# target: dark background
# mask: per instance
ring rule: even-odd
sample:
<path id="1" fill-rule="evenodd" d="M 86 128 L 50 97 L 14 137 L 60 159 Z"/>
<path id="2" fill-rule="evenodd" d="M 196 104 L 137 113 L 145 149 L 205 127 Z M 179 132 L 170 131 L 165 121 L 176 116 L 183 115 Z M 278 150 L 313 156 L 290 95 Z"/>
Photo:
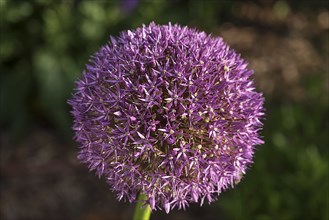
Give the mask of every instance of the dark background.
<path id="1" fill-rule="evenodd" d="M 151 219 L 217 219 L 221 220 L 240 219 L 272 220 L 291 219 L 328 219 L 328 84 L 328 41 L 329 19 L 328 2 L 319 0 L 283 1 L 268 0 L 248 1 L 193 0 L 168 1 L 164 0 L 112 0 L 108 1 L 92 0 L 78 0 L 56 1 L 38 0 L 30 1 L 0 0 L 0 16 L 1 20 L 0 45 L 1 72 L 0 77 L 0 128 L 1 148 L 0 219 L 80 219 L 84 220 L 121 219 L 131 219 L 134 204 L 118 202 L 103 179 L 99 179 L 76 159 L 78 145 L 72 141 L 70 107 L 65 103 L 73 91 L 73 83 L 81 74 L 91 54 L 107 41 L 109 35 L 117 35 L 120 31 L 134 28 L 153 21 L 162 24 L 170 22 L 190 26 L 220 36 L 250 62 L 250 67 L 254 69 L 257 90 L 263 92 L 266 98 L 266 119 L 263 134 L 266 143 L 258 148 L 255 155 L 255 162 L 243 180 L 236 187 L 223 193 L 217 202 L 201 207 L 195 203 L 185 211 L 172 211 L 168 216 L 160 211 L 153 213 Z"/>

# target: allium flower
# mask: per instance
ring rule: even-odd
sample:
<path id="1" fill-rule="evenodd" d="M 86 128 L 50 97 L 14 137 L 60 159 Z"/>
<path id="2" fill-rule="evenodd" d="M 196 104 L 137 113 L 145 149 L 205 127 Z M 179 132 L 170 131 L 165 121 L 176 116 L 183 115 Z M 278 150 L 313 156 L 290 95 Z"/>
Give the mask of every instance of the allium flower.
<path id="1" fill-rule="evenodd" d="M 120 8 L 123 13 L 125 14 L 129 14 L 138 6 L 139 2 L 139 0 L 121 0 Z"/>
<path id="2" fill-rule="evenodd" d="M 69 103 L 73 108 L 74 126 L 77 140 L 81 145 L 78 157 L 100 176 L 104 176 L 119 200 L 124 198 L 131 202 L 136 201 L 136 196 L 140 193 L 144 193 L 148 199 L 144 201 L 154 210 L 164 208 L 167 213 L 173 208 L 184 209 L 192 202 L 198 202 L 202 204 L 206 198 L 210 204 L 224 190 L 235 185 L 245 173 L 252 161 L 254 146 L 263 143 L 259 135 L 262 125 L 264 97 L 255 91 L 251 77 L 253 71 L 247 68 L 247 63 L 219 37 L 214 37 L 187 27 L 176 25 L 157 25 L 153 23 L 135 30 L 122 32 L 119 37 L 110 37 L 109 42 L 101 48 L 91 59 L 82 77 L 76 84 L 76 92 Z"/>

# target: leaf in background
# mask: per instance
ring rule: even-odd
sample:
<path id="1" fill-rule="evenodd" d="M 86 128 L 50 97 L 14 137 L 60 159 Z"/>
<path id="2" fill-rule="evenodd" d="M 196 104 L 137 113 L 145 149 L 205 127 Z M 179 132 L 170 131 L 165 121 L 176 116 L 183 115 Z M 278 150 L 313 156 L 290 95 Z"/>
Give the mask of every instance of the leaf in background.
<path id="1" fill-rule="evenodd" d="M 26 132 L 28 126 L 29 116 L 27 106 L 27 99 L 29 92 L 29 88 L 31 83 L 31 79 L 28 73 L 21 72 L 17 71 L 16 73 L 8 74 L 4 74 L 0 75 L 0 125 L 4 127 L 8 127 L 13 140 L 18 140 L 22 138 Z M 20 68 L 24 67 L 24 62 L 20 62 Z"/>
<path id="2" fill-rule="evenodd" d="M 37 79 L 37 84 L 40 91 L 39 93 L 43 105 L 44 105 L 47 115 L 51 121 L 57 128 L 63 134 L 67 136 L 71 134 L 70 128 L 71 126 L 71 120 L 69 116 L 69 110 L 66 101 L 69 95 L 70 91 L 72 87 L 72 83 L 67 79 L 61 65 L 60 58 L 56 57 L 48 51 L 43 51 L 41 50 L 35 54 L 34 59 L 35 72 L 34 73 Z"/>

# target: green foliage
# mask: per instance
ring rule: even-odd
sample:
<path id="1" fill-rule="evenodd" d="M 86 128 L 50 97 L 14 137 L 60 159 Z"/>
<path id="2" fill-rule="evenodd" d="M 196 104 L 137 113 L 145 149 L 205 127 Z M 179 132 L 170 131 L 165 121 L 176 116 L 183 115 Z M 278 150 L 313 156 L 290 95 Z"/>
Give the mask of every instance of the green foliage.
<path id="1" fill-rule="evenodd" d="M 2 32 L 0 45 L 1 57 L 1 69 L 3 73 L 1 77 L 1 101 L 5 106 L 0 113 L 1 125 L 9 128 L 13 137 L 21 137 L 26 131 L 30 123 L 41 119 L 53 126 L 65 137 L 71 138 L 71 119 L 69 115 L 69 108 L 66 102 L 72 91 L 74 81 L 79 77 L 90 54 L 96 51 L 98 46 L 105 42 L 108 32 L 107 28 L 120 21 L 119 7 L 113 2 L 104 6 L 88 1 L 81 2 L 77 5 L 72 1 L 57 3 L 57 4 L 46 1 L 4 1 L 0 11 L 2 17 L 1 28 Z"/>
<path id="2" fill-rule="evenodd" d="M 328 219 L 328 186 L 329 182 L 328 175 L 329 171 L 328 162 L 328 141 L 327 137 L 328 133 L 328 105 L 320 102 L 310 103 L 307 105 L 270 100 L 268 97 L 267 114 L 267 118 L 264 133 L 266 144 L 256 151 L 255 158 L 255 163 L 251 168 L 249 173 L 236 189 L 223 195 L 218 204 L 228 215 L 232 219 Z"/>

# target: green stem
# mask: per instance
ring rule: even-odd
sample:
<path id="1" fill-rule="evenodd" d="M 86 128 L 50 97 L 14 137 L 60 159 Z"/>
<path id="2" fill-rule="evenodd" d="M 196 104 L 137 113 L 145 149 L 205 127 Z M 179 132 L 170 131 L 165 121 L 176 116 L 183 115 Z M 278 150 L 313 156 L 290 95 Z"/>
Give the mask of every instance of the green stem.
<path id="1" fill-rule="evenodd" d="M 149 220 L 150 218 L 151 213 L 151 209 L 149 205 L 144 205 L 142 208 L 143 202 L 144 200 L 148 200 L 147 199 L 146 195 L 141 193 L 138 198 L 138 200 L 135 209 L 134 213 L 133 220 Z"/>

